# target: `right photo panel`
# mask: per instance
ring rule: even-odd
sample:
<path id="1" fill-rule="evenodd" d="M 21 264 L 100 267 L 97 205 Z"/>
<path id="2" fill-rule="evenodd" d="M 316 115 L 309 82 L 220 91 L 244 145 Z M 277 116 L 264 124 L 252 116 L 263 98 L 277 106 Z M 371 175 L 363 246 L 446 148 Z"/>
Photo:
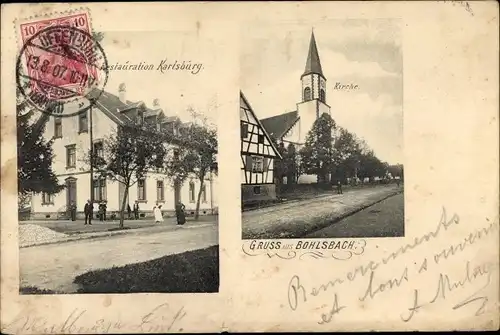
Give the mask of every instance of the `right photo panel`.
<path id="1" fill-rule="evenodd" d="M 297 22 L 261 22 L 242 29 L 240 111 L 242 238 L 247 239 L 403 237 L 404 233 L 403 69 L 400 22 L 396 19 L 347 19 L 322 21 L 312 26 Z M 346 242 L 338 248 L 349 248 Z"/>

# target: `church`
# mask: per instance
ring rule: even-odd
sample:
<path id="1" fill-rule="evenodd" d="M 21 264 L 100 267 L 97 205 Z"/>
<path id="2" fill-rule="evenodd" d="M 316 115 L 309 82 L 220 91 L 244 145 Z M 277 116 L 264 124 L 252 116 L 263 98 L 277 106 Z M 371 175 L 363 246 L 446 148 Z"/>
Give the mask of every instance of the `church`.
<path id="1" fill-rule="evenodd" d="M 299 102 L 296 105 L 296 111 L 288 112 L 260 120 L 267 133 L 279 143 L 283 143 L 286 148 L 290 143 L 294 145 L 297 151 L 301 149 L 305 142 L 307 134 L 312 127 L 316 119 L 324 113 L 330 114 L 330 107 L 326 102 L 326 84 L 327 80 L 324 75 L 314 34 L 312 31 L 311 35 L 308 53 L 304 72 L 301 76 L 301 89 L 302 95 Z M 315 183 L 317 179 L 316 175 L 301 175 L 298 179 L 298 183 Z"/>

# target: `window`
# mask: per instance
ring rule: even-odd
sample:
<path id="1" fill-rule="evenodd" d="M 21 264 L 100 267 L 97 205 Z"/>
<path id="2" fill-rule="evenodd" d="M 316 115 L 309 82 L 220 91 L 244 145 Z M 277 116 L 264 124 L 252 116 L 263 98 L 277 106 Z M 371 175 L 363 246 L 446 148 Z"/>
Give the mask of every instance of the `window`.
<path id="1" fill-rule="evenodd" d="M 254 194 L 258 195 L 259 194 L 261 193 L 261 187 L 259 186 L 255 186 L 253 189 Z"/>
<path id="2" fill-rule="evenodd" d="M 320 92 L 320 101 L 325 102 L 326 100 L 325 94 L 325 90 L 323 89 L 321 89 Z"/>
<path id="3" fill-rule="evenodd" d="M 143 111 L 139 110 L 136 117 L 136 121 L 138 125 L 142 125 L 144 120 L 143 119 L 143 115 L 144 117 Z"/>
<path id="4" fill-rule="evenodd" d="M 252 172 L 257 173 L 263 172 L 263 157 L 261 156 L 252 156 Z"/>
<path id="5" fill-rule="evenodd" d="M 101 141 L 97 141 L 92 145 L 94 146 L 93 151 L 94 149 L 93 155 L 94 153 L 95 157 L 104 158 L 104 153 L 103 142 Z"/>
<path id="6" fill-rule="evenodd" d="M 54 117 L 54 137 L 57 138 L 62 138 L 62 118 L 60 117 Z"/>
<path id="7" fill-rule="evenodd" d="M 164 182 L 161 180 L 157 180 L 157 201 L 164 201 Z"/>
<path id="8" fill-rule="evenodd" d="M 259 136 L 258 134 L 258 143 L 264 143 L 264 135 L 260 134 Z"/>
<path id="9" fill-rule="evenodd" d="M 174 134 L 174 123 L 172 122 L 170 122 L 165 124 L 165 131 L 170 134 Z"/>
<path id="10" fill-rule="evenodd" d="M 88 132 L 88 117 L 87 112 L 86 112 L 79 114 L 79 133 Z"/>
<path id="11" fill-rule="evenodd" d="M 308 101 L 312 100 L 311 95 L 311 89 L 310 87 L 306 87 L 304 90 L 304 101 Z"/>
<path id="12" fill-rule="evenodd" d="M 194 182 L 190 182 L 189 185 L 189 201 L 192 203 L 196 202 L 195 201 L 195 186 Z"/>
<path id="13" fill-rule="evenodd" d="M 206 191 L 206 186 L 207 185 L 203 184 L 202 188 L 202 192 L 201 199 L 202 197 L 202 202 L 205 203 L 207 202 Z"/>
<path id="14" fill-rule="evenodd" d="M 145 179 L 142 179 L 138 180 L 138 200 L 141 201 L 145 201 L 146 199 L 146 184 Z"/>
<path id="15" fill-rule="evenodd" d="M 107 197 L 106 186 L 106 180 L 105 178 L 101 178 L 99 179 L 94 179 L 93 183 L 94 201 L 106 201 Z"/>
<path id="16" fill-rule="evenodd" d="M 54 204 L 54 195 L 50 194 L 44 192 L 43 194 L 42 192 L 42 205 Z"/>
<path id="17" fill-rule="evenodd" d="M 178 160 L 179 158 L 179 150 L 175 149 L 174 148 L 173 157 L 174 155 L 174 160 Z"/>
<path id="18" fill-rule="evenodd" d="M 75 145 L 71 145 L 66 147 L 66 167 L 68 168 L 75 167 L 76 165 L 76 149 Z"/>
<path id="19" fill-rule="evenodd" d="M 241 123 L 241 138 L 247 138 L 248 136 L 248 124 L 244 123 Z"/>

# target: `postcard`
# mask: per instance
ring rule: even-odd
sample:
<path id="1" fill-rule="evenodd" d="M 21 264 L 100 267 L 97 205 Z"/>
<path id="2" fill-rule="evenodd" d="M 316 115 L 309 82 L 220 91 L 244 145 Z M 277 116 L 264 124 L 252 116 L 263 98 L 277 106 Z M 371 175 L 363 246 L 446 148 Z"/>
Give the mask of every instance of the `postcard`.
<path id="1" fill-rule="evenodd" d="M 498 15 L 492 2 L 437 1 L 433 2 L 182 3 L 11 4 L 2 6 L 1 259 L 1 328 L 6 334 L 156 333 L 270 331 L 490 330 L 499 329 L 499 250 Z"/>

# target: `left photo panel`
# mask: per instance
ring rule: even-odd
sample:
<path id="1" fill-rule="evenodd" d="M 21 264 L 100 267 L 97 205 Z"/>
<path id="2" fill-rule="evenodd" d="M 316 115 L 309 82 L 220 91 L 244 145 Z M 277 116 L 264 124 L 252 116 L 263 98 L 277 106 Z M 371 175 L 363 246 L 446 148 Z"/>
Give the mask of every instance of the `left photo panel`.
<path id="1" fill-rule="evenodd" d="M 214 75 L 208 66 L 216 58 L 214 42 L 200 40 L 195 31 L 103 31 L 93 28 L 90 15 L 83 10 L 39 19 L 19 21 L 16 26 L 19 48 L 16 71 L 19 250 L 19 294 L 74 294 L 97 293 L 202 293 L 219 292 L 218 180 L 217 92 L 210 82 Z"/>

